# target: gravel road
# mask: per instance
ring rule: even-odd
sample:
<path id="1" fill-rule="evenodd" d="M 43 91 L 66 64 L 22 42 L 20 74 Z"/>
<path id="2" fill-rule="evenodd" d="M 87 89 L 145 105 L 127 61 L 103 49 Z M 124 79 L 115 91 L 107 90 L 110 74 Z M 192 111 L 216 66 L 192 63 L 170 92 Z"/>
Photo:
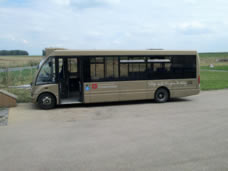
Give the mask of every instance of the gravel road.
<path id="1" fill-rule="evenodd" d="M 0 126 L 6 126 L 8 122 L 8 109 L 4 108 L 0 108 Z"/>

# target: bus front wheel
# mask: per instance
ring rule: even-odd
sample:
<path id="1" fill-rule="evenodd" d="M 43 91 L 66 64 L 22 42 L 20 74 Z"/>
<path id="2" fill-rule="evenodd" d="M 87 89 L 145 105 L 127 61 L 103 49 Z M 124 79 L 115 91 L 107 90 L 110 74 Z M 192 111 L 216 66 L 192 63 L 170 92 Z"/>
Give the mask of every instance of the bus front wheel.
<path id="1" fill-rule="evenodd" d="M 54 96 L 52 94 L 48 93 L 44 93 L 40 95 L 38 99 L 38 104 L 40 108 L 45 109 L 50 109 L 54 108 L 56 104 L 56 100 Z"/>
<path id="2" fill-rule="evenodd" d="M 167 89 L 163 88 L 160 88 L 156 91 L 155 96 L 155 101 L 158 103 L 163 103 L 168 101 L 169 97 L 169 93 Z"/>

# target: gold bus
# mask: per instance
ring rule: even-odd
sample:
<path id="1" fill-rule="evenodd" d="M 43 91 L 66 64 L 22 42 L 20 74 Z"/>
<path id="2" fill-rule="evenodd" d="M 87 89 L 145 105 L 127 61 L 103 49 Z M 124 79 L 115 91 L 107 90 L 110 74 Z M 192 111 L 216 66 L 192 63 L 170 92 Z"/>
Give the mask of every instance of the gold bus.
<path id="1" fill-rule="evenodd" d="M 32 83 L 32 96 L 33 102 L 38 104 L 41 108 L 46 109 L 54 108 L 57 105 L 70 104 L 87 103 L 110 102 L 136 100 L 155 99 L 155 101 L 160 103 L 165 102 L 171 98 L 183 97 L 193 95 L 199 94 L 200 90 L 200 78 L 199 57 L 196 51 L 177 51 L 155 50 L 132 50 L 128 51 L 124 50 L 113 51 L 103 50 L 87 50 L 83 51 L 79 50 L 62 50 L 54 50 L 40 63 L 38 71 Z"/>

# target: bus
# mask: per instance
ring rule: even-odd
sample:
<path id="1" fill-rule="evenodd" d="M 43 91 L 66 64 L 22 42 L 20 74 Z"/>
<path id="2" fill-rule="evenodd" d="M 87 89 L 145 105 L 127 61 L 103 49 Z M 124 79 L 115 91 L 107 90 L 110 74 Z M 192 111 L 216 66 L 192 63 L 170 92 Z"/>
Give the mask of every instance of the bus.
<path id="1" fill-rule="evenodd" d="M 49 53 L 47 57 L 40 62 L 37 73 L 32 83 L 32 89 L 31 93 L 33 102 L 38 104 L 43 109 L 49 109 L 53 108 L 57 105 L 87 103 L 114 102 L 153 99 L 159 103 L 163 103 L 167 101 L 171 98 L 176 98 L 200 94 L 200 76 L 199 57 L 197 51 L 178 51 L 156 50 L 75 50 L 57 49 Z"/>

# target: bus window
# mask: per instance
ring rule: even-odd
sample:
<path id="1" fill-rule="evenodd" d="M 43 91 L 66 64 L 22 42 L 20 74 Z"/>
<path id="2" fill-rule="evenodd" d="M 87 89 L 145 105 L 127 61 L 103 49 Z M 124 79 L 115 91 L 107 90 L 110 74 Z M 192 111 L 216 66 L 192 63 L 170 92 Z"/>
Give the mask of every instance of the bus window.
<path id="1" fill-rule="evenodd" d="M 148 57 L 147 61 L 148 63 L 147 67 L 148 77 L 150 79 L 168 79 L 170 78 L 171 62 L 171 57 L 167 56 L 150 56 L 152 57 Z"/>
<path id="2" fill-rule="evenodd" d="M 106 57 L 105 60 L 105 80 L 109 81 L 116 80 L 117 80 L 119 76 L 118 71 L 118 58 L 116 57 Z"/>
<path id="3" fill-rule="evenodd" d="M 129 79 L 132 80 L 141 80 L 145 78 L 145 73 L 144 73 L 146 70 L 145 58 L 143 57 L 130 57 L 129 60 Z"/>
<path id="4" fill-rule="evenodd" d="M 171 71 L 174 79 L 175 78 L 196 78 L 196 56 L 174 56 L 172 62 L 172 67 L 171 65 L 172 70 Z"/>
<path id="5" fill-rule="evenodd" d="M 128 60 L 128 57 L 120 57 L 120 79 L 123 80 L 128 80 L 128 73 L 129 67 L 128 63 L 124 62 Z"/>
<path id="6" fill-rule="evenodd" d="M 100 81 L 104 80 L 104 57 L 93 57 L 95 58 L 91 58 L 90 61 L 90 69 L 91 81 Z"/>
<path id="7" fill-rule="evenodd" d="M 71 73 L 77 73 L 78 71 L 77 65 L 78 67 L 77 62 L 77 58 L 68 58 L 68 71 Z"/>
<path id="8" fill-rule="evenodd" d="M 51 83 L 55 83 L 55 62 L 54 58 L 49 58 L 43 65 L 41 69 L 37 78 L 36 84 L 38 85 Z"/>
<path id="9" fill-rule="evenodd" d="M 119 64 L 118 57 L 114 57 L 113 59 L 114 71 L 114 78 L 119 78 L 119 67 L 118 62 Z"/>
<path id="10" fill-rule="evenodd" d="M 158 56 L 148 57 L 148 65 L 147 69 L 148 73 L 148 78 L 153 80 L 154 79 L 177 79 L 192 78 L 196 78 L 196 56 L 185 56 L 179 55 L 181 56 Z"/>
<path id="11" fill-rule="evenodd" d="M 121 57 L 120 60 L 120 78 L 123 80 L 140 80 L 145 79 L 146 63 L 145 57 Z"/>

